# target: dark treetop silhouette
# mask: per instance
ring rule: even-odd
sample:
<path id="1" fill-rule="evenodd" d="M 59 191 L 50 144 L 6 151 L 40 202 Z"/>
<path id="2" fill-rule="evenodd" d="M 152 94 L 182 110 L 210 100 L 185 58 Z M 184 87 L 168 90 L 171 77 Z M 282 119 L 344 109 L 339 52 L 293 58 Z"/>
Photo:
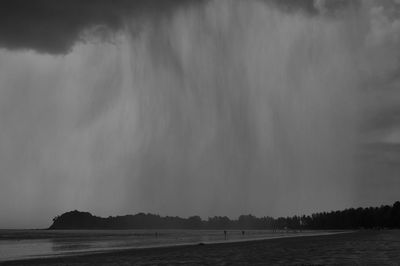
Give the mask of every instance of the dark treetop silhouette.
<path id="1" fill-rule="evenodd" d="M 264 217 L 260 218 L 250 215 L 242 215 L 236 220 L 230 220 L 227 216 L 222 217 L 218 216 L 203 220 L 198 216 L 193 216 L 188 218 L 172 217 L 162 217 L 158 215 L 139 213 L 135 215 L 129 215 L 104 218 L 95 216 L 87 212 L 71 211 L 58 216 L 53 219 L 53 223 L 49 229 L 286 229 L 347 229 L 370 228 L 400 228 L 400 202 L 396 201 L 392 206 L 370 207 L 318 213 L 307 216 L 279 217 L 281 218 Z"/>

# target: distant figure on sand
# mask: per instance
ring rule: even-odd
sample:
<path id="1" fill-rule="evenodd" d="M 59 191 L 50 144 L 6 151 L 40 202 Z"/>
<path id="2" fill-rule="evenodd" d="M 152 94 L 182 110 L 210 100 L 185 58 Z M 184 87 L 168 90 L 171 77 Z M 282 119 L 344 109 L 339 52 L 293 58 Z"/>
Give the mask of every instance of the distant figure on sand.
<path id="1" fill-rule="evenodd" d="M 241 232 L 243 237 L 245 235 L 245 231 L 243 230 Z"/>
<path id="2" fill-rule="evenodd" d="M 227 232 L 228 231 L 224 230 L 224 235 L 226 241 L 227 239 Z"/>

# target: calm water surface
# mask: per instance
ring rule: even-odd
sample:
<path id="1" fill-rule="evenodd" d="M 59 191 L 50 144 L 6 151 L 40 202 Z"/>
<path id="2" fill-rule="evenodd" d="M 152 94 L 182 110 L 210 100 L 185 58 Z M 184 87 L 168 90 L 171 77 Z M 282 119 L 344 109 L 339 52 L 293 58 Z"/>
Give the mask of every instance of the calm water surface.
<path id="1" fill-rule="evenodd" d="M 330 234 L 335 232 L 308 231 L 296 232 L 277 231 L 275 232 L 268 230 L 248 230 L 244 232 L 232 230 L 227 232 L 227 240 L 222 230 L 0 230 L 0 261 L 44 257 L 64 256 L 85 253 L 99 252 L 116 249 L 141 248 L 202 243 L 213 243 L 237 241 L 242 241 L 254 239 L 267 239 L 283 237 Z"/>

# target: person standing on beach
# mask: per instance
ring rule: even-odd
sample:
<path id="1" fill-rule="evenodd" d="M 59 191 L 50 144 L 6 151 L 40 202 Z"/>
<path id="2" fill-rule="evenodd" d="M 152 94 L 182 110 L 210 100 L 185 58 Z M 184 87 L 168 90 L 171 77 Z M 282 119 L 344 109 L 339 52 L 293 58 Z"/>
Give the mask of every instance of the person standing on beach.
<path id="1" fill-rule="evenodd" d="M 227 239 L 227 232 L 228 231 L 224 230 L 224 237 L 226 241 Z"/>

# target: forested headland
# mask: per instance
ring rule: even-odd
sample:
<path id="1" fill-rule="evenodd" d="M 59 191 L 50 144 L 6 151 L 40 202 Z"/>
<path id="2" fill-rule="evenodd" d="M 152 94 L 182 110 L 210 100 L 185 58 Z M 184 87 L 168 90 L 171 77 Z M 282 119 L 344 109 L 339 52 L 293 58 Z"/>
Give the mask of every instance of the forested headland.
<path id="1" fill-rule="evenodd" d="M 295 230 L 328 229 L 381 229 L 385 228 L 389 229 L 400 228 L 400 202 L 396 201 L 392 206 L 388 205 L 383 205 L 379 207 L 356 208 L 352 208 L 339 211 L 323 212 L 307 215 L 275 218 L 269 217 L 263 217 L 259 218 L 252 215 L 242 215 L 235 219 L 231 219 L 225 216 L 221 216 L 209 217 L 206 221 L 197 216 L 186 218 L 167 216 L 163 217 L 159 215 L 140 213 L 133 215 L 118 216 L 105 218 L 95 216 L 88 212 L 73 211 L 67 212 L 54 218 L 52 224 L 48 229 L 236 229 L 240 230 L 245 229 L 291 229 Z"/>

